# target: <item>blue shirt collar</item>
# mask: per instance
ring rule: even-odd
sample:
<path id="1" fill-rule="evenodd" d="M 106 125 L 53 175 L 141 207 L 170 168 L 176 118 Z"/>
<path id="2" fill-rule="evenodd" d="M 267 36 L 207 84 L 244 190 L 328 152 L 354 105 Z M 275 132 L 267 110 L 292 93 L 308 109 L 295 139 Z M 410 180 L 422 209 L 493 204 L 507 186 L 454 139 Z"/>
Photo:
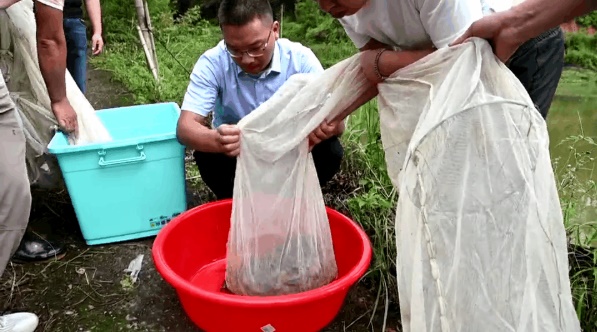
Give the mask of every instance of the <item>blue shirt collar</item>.
<path id="1" fill-rule="evenodd" d="M 263 78 L 268 76 L 271 72 L 277 73 L 281 73 L 281 68 L 280 51 L 277 39 L 276 41 L 273 54 L 272 59 L 270 66 L 265 69 L 261 74 L 260 72 L 259 78 Z M 232 61 L 237 70 L 237 75 L 245 74 L 241 68 L 241 67 L 236 64 L 230 55 L 228 55 L 230 60 Z"/>

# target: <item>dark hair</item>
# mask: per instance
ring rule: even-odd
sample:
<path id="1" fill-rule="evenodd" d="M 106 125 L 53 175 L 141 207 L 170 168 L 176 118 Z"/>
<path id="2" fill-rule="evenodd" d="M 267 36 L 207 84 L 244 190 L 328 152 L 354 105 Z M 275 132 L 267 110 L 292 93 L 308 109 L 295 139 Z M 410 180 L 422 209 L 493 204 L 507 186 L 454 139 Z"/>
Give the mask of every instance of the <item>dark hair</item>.
<path id="1" fill-rule="evenodd" d="M 257 17 L 262 19 L 266 17 L 273 20 L 273 11 L 271 6 L 269 0 L 222 0 L 219 7 L 218 14 L 218 18 L 220 26 L 227 25 L 233 25 L 240 26 L 251 22 Z"/>

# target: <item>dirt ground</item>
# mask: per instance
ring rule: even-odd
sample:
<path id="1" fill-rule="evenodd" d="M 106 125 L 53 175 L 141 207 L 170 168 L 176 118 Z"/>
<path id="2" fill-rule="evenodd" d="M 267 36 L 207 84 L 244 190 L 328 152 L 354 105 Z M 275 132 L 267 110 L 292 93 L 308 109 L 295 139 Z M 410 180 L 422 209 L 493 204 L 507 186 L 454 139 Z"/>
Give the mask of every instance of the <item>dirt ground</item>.
<path id="1" fill-rule="evenodd" d="M 156 271 L 151 256 L 152 238 L 108 245 L 88 246 L 84 243 L 69 197 L 64 189 L 47 190 L 35 189 L 33 193 L 33 207 L 30 221 L 31 229 L 49 239 L 61 241 L 67 246 L 68 252 L 64 259 L 47 263 L 19 265 L 10 264 L 0 282 L 0 312 L 32 311 L 40 315 L 39 331 L 198 331 L 183 312 L 174 289 L 167 284 Z M 381 311 L 373 322 L 369 324 L 375 291 L 360 283 L 351 291 L 342 310 L 332 325 L 323 331 L 381 331 Z M 123 87 L 111 81 L 109 73 L 90 69 L 88 85 L 89 89 L 88 98 L 97 109 L 128 105 L 130 99 Z M 328 203 L 332 205 L 348 190 L 342 173 L 324 191 Z M 189 208 L 206 202 L 213 198 L 203 188 L 188 192 Z M 134 285 L 125 270 L 138 255 L 144 255 L 142 269 Z M 392 307 L 386 331 L 393 332 L 398 330 L 397 309 Z"/>

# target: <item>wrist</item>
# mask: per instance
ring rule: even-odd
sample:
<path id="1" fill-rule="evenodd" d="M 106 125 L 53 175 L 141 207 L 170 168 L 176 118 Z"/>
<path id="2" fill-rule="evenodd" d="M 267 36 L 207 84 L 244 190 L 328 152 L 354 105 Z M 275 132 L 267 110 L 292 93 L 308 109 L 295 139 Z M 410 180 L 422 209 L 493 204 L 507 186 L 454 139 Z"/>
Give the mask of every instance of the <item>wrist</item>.
<path id="1" fill-rule="evenodd" d="M 58 105 L 64 104 L 69 102 L 66 96 L 65 96 L 58 99 L 51 100 L 51 106 Z"/>
<path id="2" fill-rule="evenodd" d="M 220 135 L 217 130 L 218 129 L 210 129 L 210 137 L 209 142 L 210 140 L 212 148 L 211 149 L 209 149 L 216 153 L 225 153 L 224 148 L 220 140 Z"/>
<path id="3" fill-rule="evenodd" d="M 385 80 L 389 75 L 386 75 L 386 71 L 382 67 L 385 63 L 386 62 L 382 60 L 382 57 L 388 50 L 384 48 L 377 50 L 376 56 L 374 62 L 374 70 L 378 80 L 381 81 Z"/>

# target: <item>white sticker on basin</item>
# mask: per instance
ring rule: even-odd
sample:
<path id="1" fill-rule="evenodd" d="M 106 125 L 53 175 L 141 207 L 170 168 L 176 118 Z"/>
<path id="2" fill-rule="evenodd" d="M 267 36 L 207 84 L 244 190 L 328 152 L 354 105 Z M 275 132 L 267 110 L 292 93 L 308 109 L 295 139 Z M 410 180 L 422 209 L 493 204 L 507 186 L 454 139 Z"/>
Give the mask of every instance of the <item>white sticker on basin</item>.
<path id="1" fill-rule="evenodd" d="M 270 324 L 267 325 L 262 327 L 261 330 L 264 332 L 274 332 L 277 330 Z"/>

